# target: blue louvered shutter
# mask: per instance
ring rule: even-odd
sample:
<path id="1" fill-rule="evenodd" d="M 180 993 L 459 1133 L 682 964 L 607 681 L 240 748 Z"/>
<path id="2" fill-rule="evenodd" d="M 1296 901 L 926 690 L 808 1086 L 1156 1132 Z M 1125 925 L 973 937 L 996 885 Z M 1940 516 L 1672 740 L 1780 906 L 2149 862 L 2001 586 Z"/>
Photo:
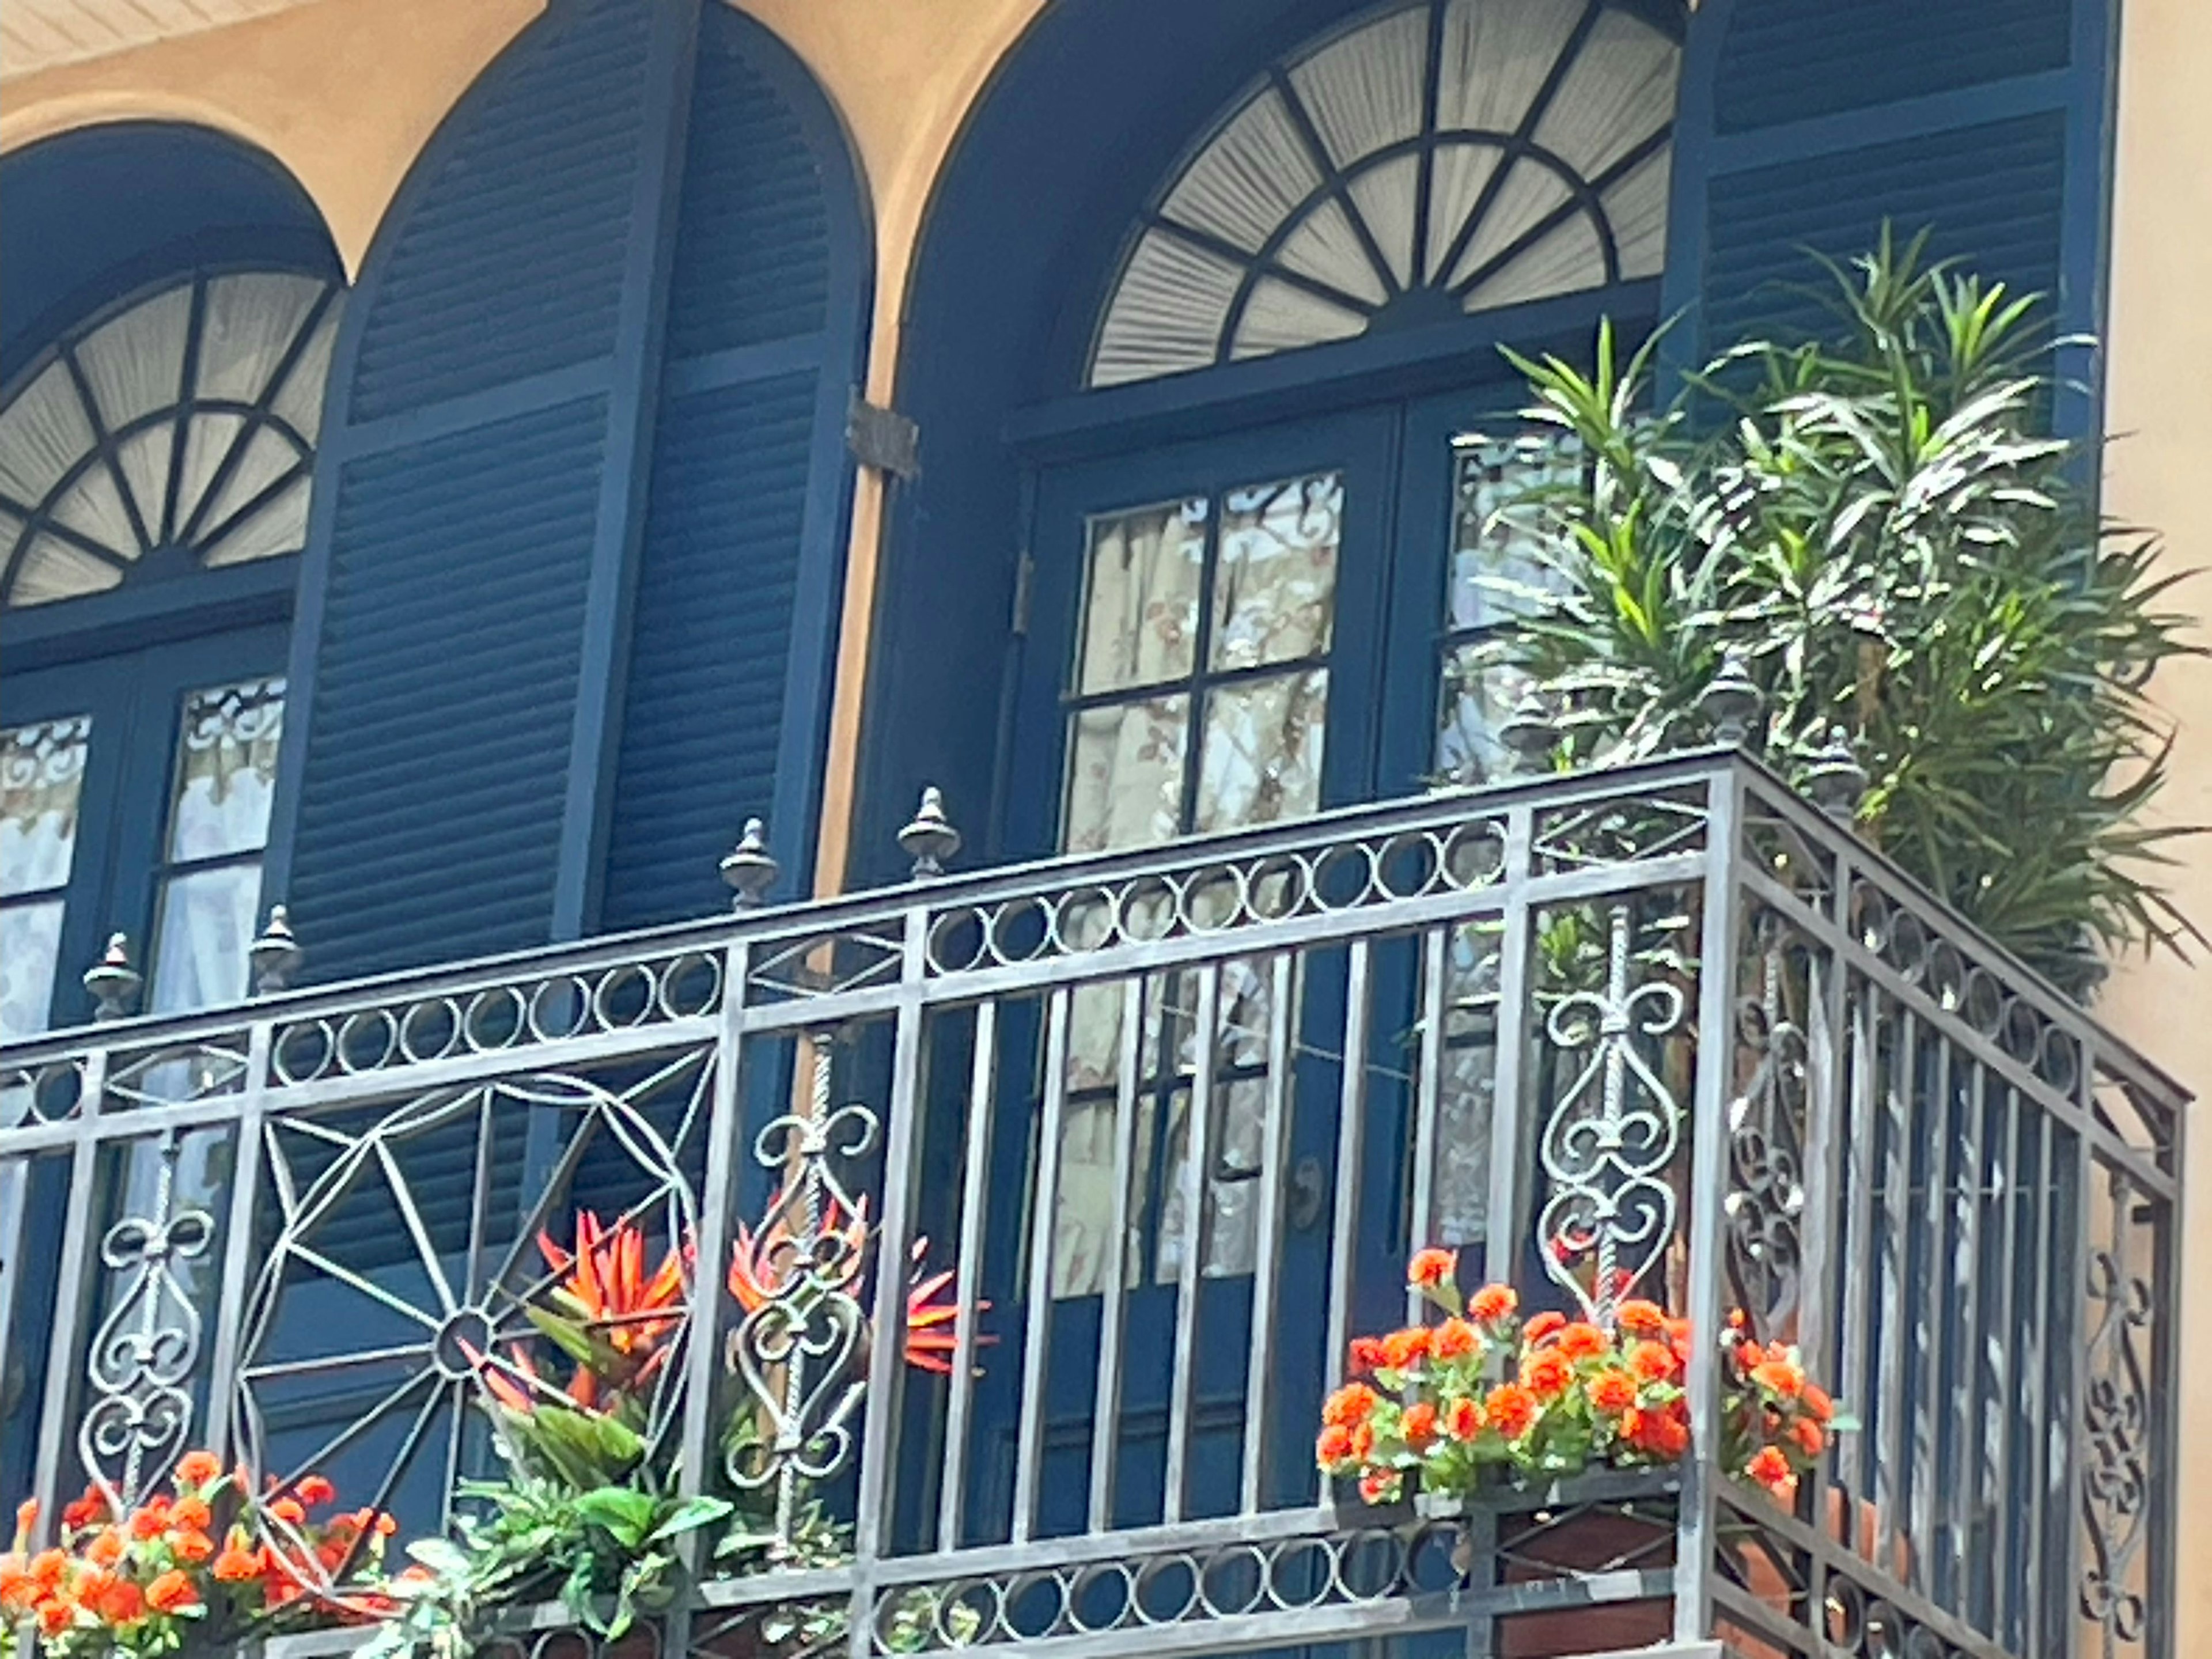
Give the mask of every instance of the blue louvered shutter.
<path id="1" fill-rule="evenodd" d="M 787 892 L 802 888 L 818 808 L 831 652 L 849 505 L 850 468 L 842 439 L 849 389 L 857 374 L 864 276 L 857 193 L 834 122 L 796 62 L 751 19 L 715 5 L 702 20 L 666 322 L 665 361 L 637 588 L 600 918 L 610 930 L 703 915 L 727 902 L 715 869 L 750 815 L 769 818 Z"/>
<path id="2" fill-rule="evenodd" d="M 331 978 L 541 943 L 587 926 L 589 870 L 630 574 L 643 458 L 650 446 L 661 300 L 696 15 L 653 0 L 556 0 L 456 107 L 396 203 L 353 298 L 332 373 L 295 657 L 289 835 L 280 827 L 270 891 L 289 900 L 317 977 Z"/>
<path id="3" fill-rule="evenodd" d="M 1931 228 L 1930 252 L 2054 301 L 2053 323 L 2064 333 L 2093 331 L 2100 322 L 2105 103 L 2110 35 L 2109 0 L 1981 0 L 1969 6 L 1915 0 L 1718 0 L 1700 9 L 1693 21 L 1679 121 L 1668 271 L 1668 309 L 1687 309 L 1692 320 L 1677 349 L 1711 349 L 1752 335 L 1801 334 L 1819 329 L 1825 316 L 1815 297 L 1791 290 L 1820 282 L 1803 250 L 1845 258 L 1870 246 L 1886 219 L 1903 235 Z"/>

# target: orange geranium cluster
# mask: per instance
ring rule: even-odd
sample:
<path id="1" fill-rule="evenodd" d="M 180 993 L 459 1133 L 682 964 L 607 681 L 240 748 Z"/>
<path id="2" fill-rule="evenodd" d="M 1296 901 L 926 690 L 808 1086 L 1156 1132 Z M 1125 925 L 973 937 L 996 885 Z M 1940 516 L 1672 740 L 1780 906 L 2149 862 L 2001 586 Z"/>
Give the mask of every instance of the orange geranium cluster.
<path id="1" fill-rule="evenodd" d="M 1692 1438 L 1682 1380 L 1691 1356 L 1692 1327 L 1648 1301 L 1623 1301 L 1612 1329 L 1546 1311 L 1522 1322 L 1514 1291 L 1495 1283 L 1462 1297 L 1453 1251 L 1427 1249 L 1412 1258 L 1407 1279 L 1441 1318 L 1352 1343 L 1349 1381 L 1326 1401 L 1316 1459 L 1325 1474 L 1354 1481 L 1362 1498 L 1371 1504 L 1398 1501 L 1413 1480 L 1431 1493 L 1464 1496 L 1494 1471 L 1546 1480 L 1575 1474 L 1594 1465 L 1618 1468 L 1671 1463 L 1687 1453 Z M 1786 1499 L 1799 1475 L 1823 1449 L 1833 1407 L 1798 1370 L 1794 1352 L 1760 1352 L 1732 1327 L 1724 1417 L 1733 1467 Z"/>
<path id="2" fill-rule="evenodd" d="M 374 1617 L 380 1609 L 334 1598 L 324 1587 L 345 1566 L 375 1561 L 394 1526 L 390 1517 L 367 1509 L 311 1521 L 308 1512 L 335 1500 L 329 1481 L 311 1474 L 265 1504 L 263 1526 L 248 1525 L 245 1471 L 227 1474 L 211 1453 L 197 1449 L 181 1456 L 171 1475 L 172 1492 L 153 1494 L 136 1509 L 118 1513 L 96 1486 L 64 1508 L 59 1545 L 33 1553 L 28 1547 L 37 1518 L 35 1504 L 20 1506 L 14 1548 L 0 1559 L 0 1616 L 36 1620 L 42 1652 L 57 1659 L 103 1659 L 175 1652 L 193 1626 L 233 1638 L 294 1612 L 316 1620 Z"/>
<path id="3" fill-rule="evenodd" d="M 1799 1478 L 1812 1469 L 1838 1427 L 1837 1408 L 1828 1395 L 1806 1377 L 1796 1347 L 1759 1344 L 1749 1338 L 1744 1315 L 1733 1313 L 1722 1340 L 1724 1357 L 1723 1454 L 1731 1467 L 1784 1504 L 1793 1502 Z"/>

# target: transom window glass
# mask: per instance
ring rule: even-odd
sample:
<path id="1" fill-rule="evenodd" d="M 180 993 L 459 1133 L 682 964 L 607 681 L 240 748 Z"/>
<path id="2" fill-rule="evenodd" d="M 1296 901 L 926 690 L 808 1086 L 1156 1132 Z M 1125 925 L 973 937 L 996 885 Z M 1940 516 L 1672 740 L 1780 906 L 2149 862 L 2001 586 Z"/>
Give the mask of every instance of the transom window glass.
<path id="1" fill-rule="evenodd" d="M 286 272 L 253 271 L 189 277 L 99 321 L 59 343 L 0 409 L 0 603 L 9 608 L 44 605 L 115 588 L 129 576 L 236 564 L 300 550 L 305 544 L 313 452 L 337 319 L 337 288 L 323 278 Z"/>
<path id="2" fill-rule="evenodd" d="M 67 890 L 74 865 L 79 827 L 79 811 L 92 724 L 88 717 L 75 716 L 0 731 L 0 1042 L 32 1035 L 44 1029 L 55 982 Z"/>
<path id="3" fill-rule="evenodd" d="M 1228 830 L 1309 812 L 1318 805 L 1343 501 L 1341 476 L 1325 471 L 1092 517 L 1086 538 L 1086 586 L 1069 725 L 1069 774 L 1061 837 L 1066 851 L 1082 852 L 1163 842 L 1182 833 Z"/>
<path id="4" fill-rule="evenodd" d="M 1663 266 L 1672 128 L 1680 44 L 1616 0 L 1403 0 L 1272 70 L 1245 93 L 1165 186 L 1136 227 L 1102 314 L 1086 380 L 1093 387 L 1121 384 L 1653 276 Z"/>
<path id="5" fill-rule="evenodd" d="M 240 999 L 248 988 L 247 947 L 256 931 L 262 857 L 266 844 L 282 731 L 285 681 L 269 678 L 191 691 L 182 700 L 168 819 L 156 887 L 156 921 L 149 1006 L 154 1012 L 178 1012 Z"/>

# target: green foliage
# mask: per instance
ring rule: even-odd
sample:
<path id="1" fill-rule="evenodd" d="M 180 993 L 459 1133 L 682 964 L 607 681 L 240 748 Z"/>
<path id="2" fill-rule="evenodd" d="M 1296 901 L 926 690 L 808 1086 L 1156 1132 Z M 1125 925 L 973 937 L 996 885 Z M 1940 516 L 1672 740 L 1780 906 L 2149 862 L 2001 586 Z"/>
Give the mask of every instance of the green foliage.
<path id="1" fill-rule="evenodd" d="M 2166 839 L 2186 831 L 2142 824 L 2141 811 L 2165 781 L 2169 741 L 2142 693 L 2158 665 L 2186 652 L 2183 617 L 2162 608 L 2178 576 L 2155 572 L 2156 538 L 2094 520 L 2080 481 L 2096 457 L 2044 429 L 2054 384 L 2036 363 L 2035 301 L 1923 258 L 1922 240 L 1899 247 L 1886 231 L 1877 249 L 1845 267 L 1826 264 L 1839 343 L 1794 347 L 1747 342 L 1708 365 L 1680 398 L 1653 410 L 1653 341 L 1622 361 L 1609 326 L 1601 330 L 1590 374 L 1559 359 L 1516 359 L 1534 397 L 1528 416 L 1583 452 L 1582 477 L 1529 484 L 1500 514 L 1530 542 L 1540 581 L 1493 580 L 1518 611 L 1480 665 L 1509 664 L 1532 676 L 1559 715 L 1562 763 L 1615 763 L 1708 740 L 1698 699 L 1734 651 L 1766 696 L 1766 755 L 1797 782 L 1838 726 L 1870 775 L 1858 829 L 1984 930 L 2072 991 L 2097 982 L 2097 949 L 2203 939 L 2158 884 Z"/>

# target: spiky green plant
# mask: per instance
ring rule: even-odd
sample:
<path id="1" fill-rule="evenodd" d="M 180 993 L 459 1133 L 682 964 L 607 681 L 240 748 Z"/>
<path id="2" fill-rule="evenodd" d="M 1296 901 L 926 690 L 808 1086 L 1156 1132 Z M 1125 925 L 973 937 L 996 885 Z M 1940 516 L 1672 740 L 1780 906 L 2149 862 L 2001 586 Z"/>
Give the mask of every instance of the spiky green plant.
<path id="1" fill-rule="evenodd" d="M 2173 827 L 2147 826 L 2142 811 L 2165 781 L 2170 739 L 2143 692 L 2159 664 L 2188 652 L 2184 617 L 2163 607 L 2178 575 L 2157 571 L 2155 536 L 2097 521 L 2082 489 L 2095 451 L 2050 434 L 2037 301 L 1923 257 L 1924 236 L 1899 246 L 1885 230 L 1878 247 L 1846 266 L 1825 262 L 1833 337 L 1802 346 L 1747 341 L 1706 366 L 1673 401 L 1654 407 L 1653 341 L 1622 361 L 1609 325 L 1599 331 L 1594 368 L 1515 357 L 1534 396 L 1529 416 L 1578 445 L 1587 460 L 1578 481 L 1533 483 L 1500 509 L 1534 548 L 1542 581 L 1498 580 L 1520 612 L 1489 653 L 1533 677 L 1559 713 L 1562 763 L 1620 761 L 1709 739 L 1698 700 L 1733 650 L 1765 694 L 1765 752 L 1796 781 L 1838 726 L 1872 781 L 1856 816 L 1860 830 L 1990 935 L 2077 994 L 2096 983 L 2100 951 L 2203 939 L 2158 880 Z"/>

